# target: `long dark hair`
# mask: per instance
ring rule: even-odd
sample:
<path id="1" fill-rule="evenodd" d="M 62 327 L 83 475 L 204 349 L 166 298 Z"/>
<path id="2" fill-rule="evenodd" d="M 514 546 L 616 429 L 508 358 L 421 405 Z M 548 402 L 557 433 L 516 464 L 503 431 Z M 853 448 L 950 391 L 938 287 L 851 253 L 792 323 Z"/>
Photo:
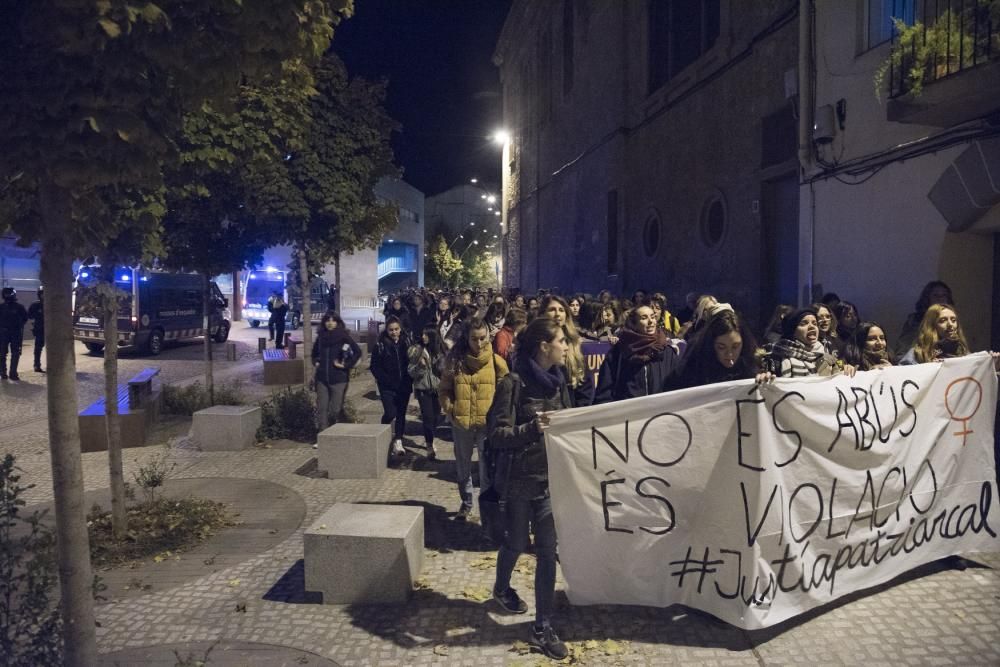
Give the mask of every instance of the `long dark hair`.
<path id="1" fill-rule="evenodd" d="M 757 345 L 755 337 L 743 318 L 732 310 L 722 310 L 709 318 L 703 328 L 691 339 L 683 357 L 681 374 L 686 386 L 695 386 L 717 382 L 733 376 L 743 379 L 754 377 L 757 371 L 757 365 L 755 357 Z M 739 358 L 732 369 L 725 369 L 718 361 L 715 351 L 716 338 L 733 332 L 737 333 L 743 342 Z"/>
<path id="2" fill-rule="evenodd" d="M 423 329 L 419 343 L 427 350 L 432 360 L 434 360 L 445 354 L 445 349 L 438 329 L 434 326 L 428 326 Z M 423 342 L 423 336 L 426 336 L 428 341 L 425 345 Z"/>
<path id="3" fill-rule="evenodd" d="M 344 338 L 350 336 L 343 321 L 338 313 L 332 310 L 327 312 L 322 316 L 317 336 L 317 340 L 321 345 L 333 345 L 337 344 Z M 328 331 L 324 325 L 329 321 L 334 321 L 338 325 L 332 331 Z"/>
<path id="4" fill-rule="evenodd" d="M 845 363 L 853 365 L 864 371 L 871 370 L 874 366 L 865 353 L 868 334 L 872 328 L 880 328 L 885 333 L 885 328 L 875 322 L 867 321 L 859 323 L 845 349 Z M 885 351 L 886 359 L 892 364 L 896 363 L 891 350 L 887 345 Z"/>
<path id="5" fill-rule="evenodd" d="M 853 310 L 856 319 L 858 323 L 855 328 L 859 325 L 861 320 L 859 311 L 856 305 L 847 301 L 840 301 L 831 308 L 831 312 L 837 320 L 837 333 L 839 337 L 845 340 L 849 340 L 853 336 L 854 330 L 847 327 L 844 323 L 845 315 L 848 311 Z"/>

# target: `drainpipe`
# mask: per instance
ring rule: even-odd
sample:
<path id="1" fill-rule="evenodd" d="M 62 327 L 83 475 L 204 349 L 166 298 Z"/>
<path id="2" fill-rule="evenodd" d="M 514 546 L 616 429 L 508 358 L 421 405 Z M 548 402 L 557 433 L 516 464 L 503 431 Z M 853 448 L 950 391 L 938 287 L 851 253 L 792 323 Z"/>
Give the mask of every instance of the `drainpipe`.
<path id="1" fill-rule="evenodd" d="M 813 84 L 812 45 L 813 0 L 799 0 L 798 79 L 799 113 L 798 136 L 798 155 L 802 177 L 808 176 L 813 165 L 812 144 L 812 135 L 814 120 L 812 88 Z M 809 241 L 806 269 L 806 289 L 801 297 L 804 303 L 810 303 L 812 289 L 815 282 L 814 274 L 815 254 L 815 194 L 812 185 L 808 188 L 809 206 L 804 209 L 800 204 L 800 211 L 807 210 L 808 214 L 805 227 L 808 231 Z M 800 222 L 800 231 L 804 227 Z"/>

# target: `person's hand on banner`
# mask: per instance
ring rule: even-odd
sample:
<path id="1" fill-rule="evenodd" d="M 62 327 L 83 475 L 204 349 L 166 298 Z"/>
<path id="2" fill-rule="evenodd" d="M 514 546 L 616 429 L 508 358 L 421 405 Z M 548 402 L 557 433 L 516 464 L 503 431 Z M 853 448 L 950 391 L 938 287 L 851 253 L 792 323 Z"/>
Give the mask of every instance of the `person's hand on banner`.
<path id="1" fill-rule="evenodd" d="M 990 353 L 993 359 L 995 371 L 1000 375 L 1000 352 L 991 352 Z"/>
<path id="2" fill-rule="evenodd" d="M 850 364 L 845 364 L 843 368 L 843 373 L 848 377 L 852 377 L 852 378 L 856 375 L 857 369 L 856 367 Z"/>
<path id="3" fill-rule="evenodd" d="M 772 384 L 777 377 L 774 373 L 768 372 L 758 373 L 755 377 L 755 381 L 757 385 L 768 384 Z"/>
<path id="4" fill-rule="evenodd" d="M 539 431 L 543 431 L 550 426 L 549 412 L 539 412 L 536 416 L 537 427 Z"/>

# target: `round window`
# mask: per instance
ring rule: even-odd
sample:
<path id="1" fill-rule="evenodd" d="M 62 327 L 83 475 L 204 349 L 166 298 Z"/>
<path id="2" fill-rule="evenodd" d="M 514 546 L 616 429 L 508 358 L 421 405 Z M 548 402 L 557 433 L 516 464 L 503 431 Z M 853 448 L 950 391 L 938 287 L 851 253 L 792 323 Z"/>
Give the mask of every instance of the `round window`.
<path id="1" fill-rule="evenodd" d="M 654 257 L 659 249 L 660 239 L 660 222 L 659 218 L 655 213 L 651 213 L 644 223 L 642 238 L 644 251 L 647 257 Z"/>
<path id="2" fill-rule="evenodd" d="M 716 195 L 707 201 L 702 211 L 700 226 L 701 237 L 704 244 L 710 248 L 717 247 L 723 240 L 726 230 L 726 208 L 721 196 Z"/>

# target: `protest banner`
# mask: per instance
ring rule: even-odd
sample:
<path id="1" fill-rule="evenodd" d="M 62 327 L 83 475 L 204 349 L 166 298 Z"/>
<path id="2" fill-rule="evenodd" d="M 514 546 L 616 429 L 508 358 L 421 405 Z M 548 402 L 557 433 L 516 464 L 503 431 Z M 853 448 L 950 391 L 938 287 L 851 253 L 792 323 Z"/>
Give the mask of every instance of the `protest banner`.
<path id="1" fill-rule="evenodd" d="M 879 585 L 918 565 L 961 552 L 999 550 L 993 441 L 998 381 L 988 354 L 977 354 L 949 361 L 860 373 L 855 377 L 783 379 L 758 388 L 752 381 L 731 382 L 555 413 L 546 434 L 552 502 L 568 596 L 573 604 L 634 604 L 663 607 L 677 603 L 703 610 L 743 629 L 763 629 L 852 592 Z"/>
<path id="2" fill-rule="evenodd" d="M 590 377 L 595 387 L 597 384 L 600 367 L 612 347 L 612 343 L 605 341 L 583 341 L 581 344 L 581 351 L 585 361 L 586 372 Z"/>

